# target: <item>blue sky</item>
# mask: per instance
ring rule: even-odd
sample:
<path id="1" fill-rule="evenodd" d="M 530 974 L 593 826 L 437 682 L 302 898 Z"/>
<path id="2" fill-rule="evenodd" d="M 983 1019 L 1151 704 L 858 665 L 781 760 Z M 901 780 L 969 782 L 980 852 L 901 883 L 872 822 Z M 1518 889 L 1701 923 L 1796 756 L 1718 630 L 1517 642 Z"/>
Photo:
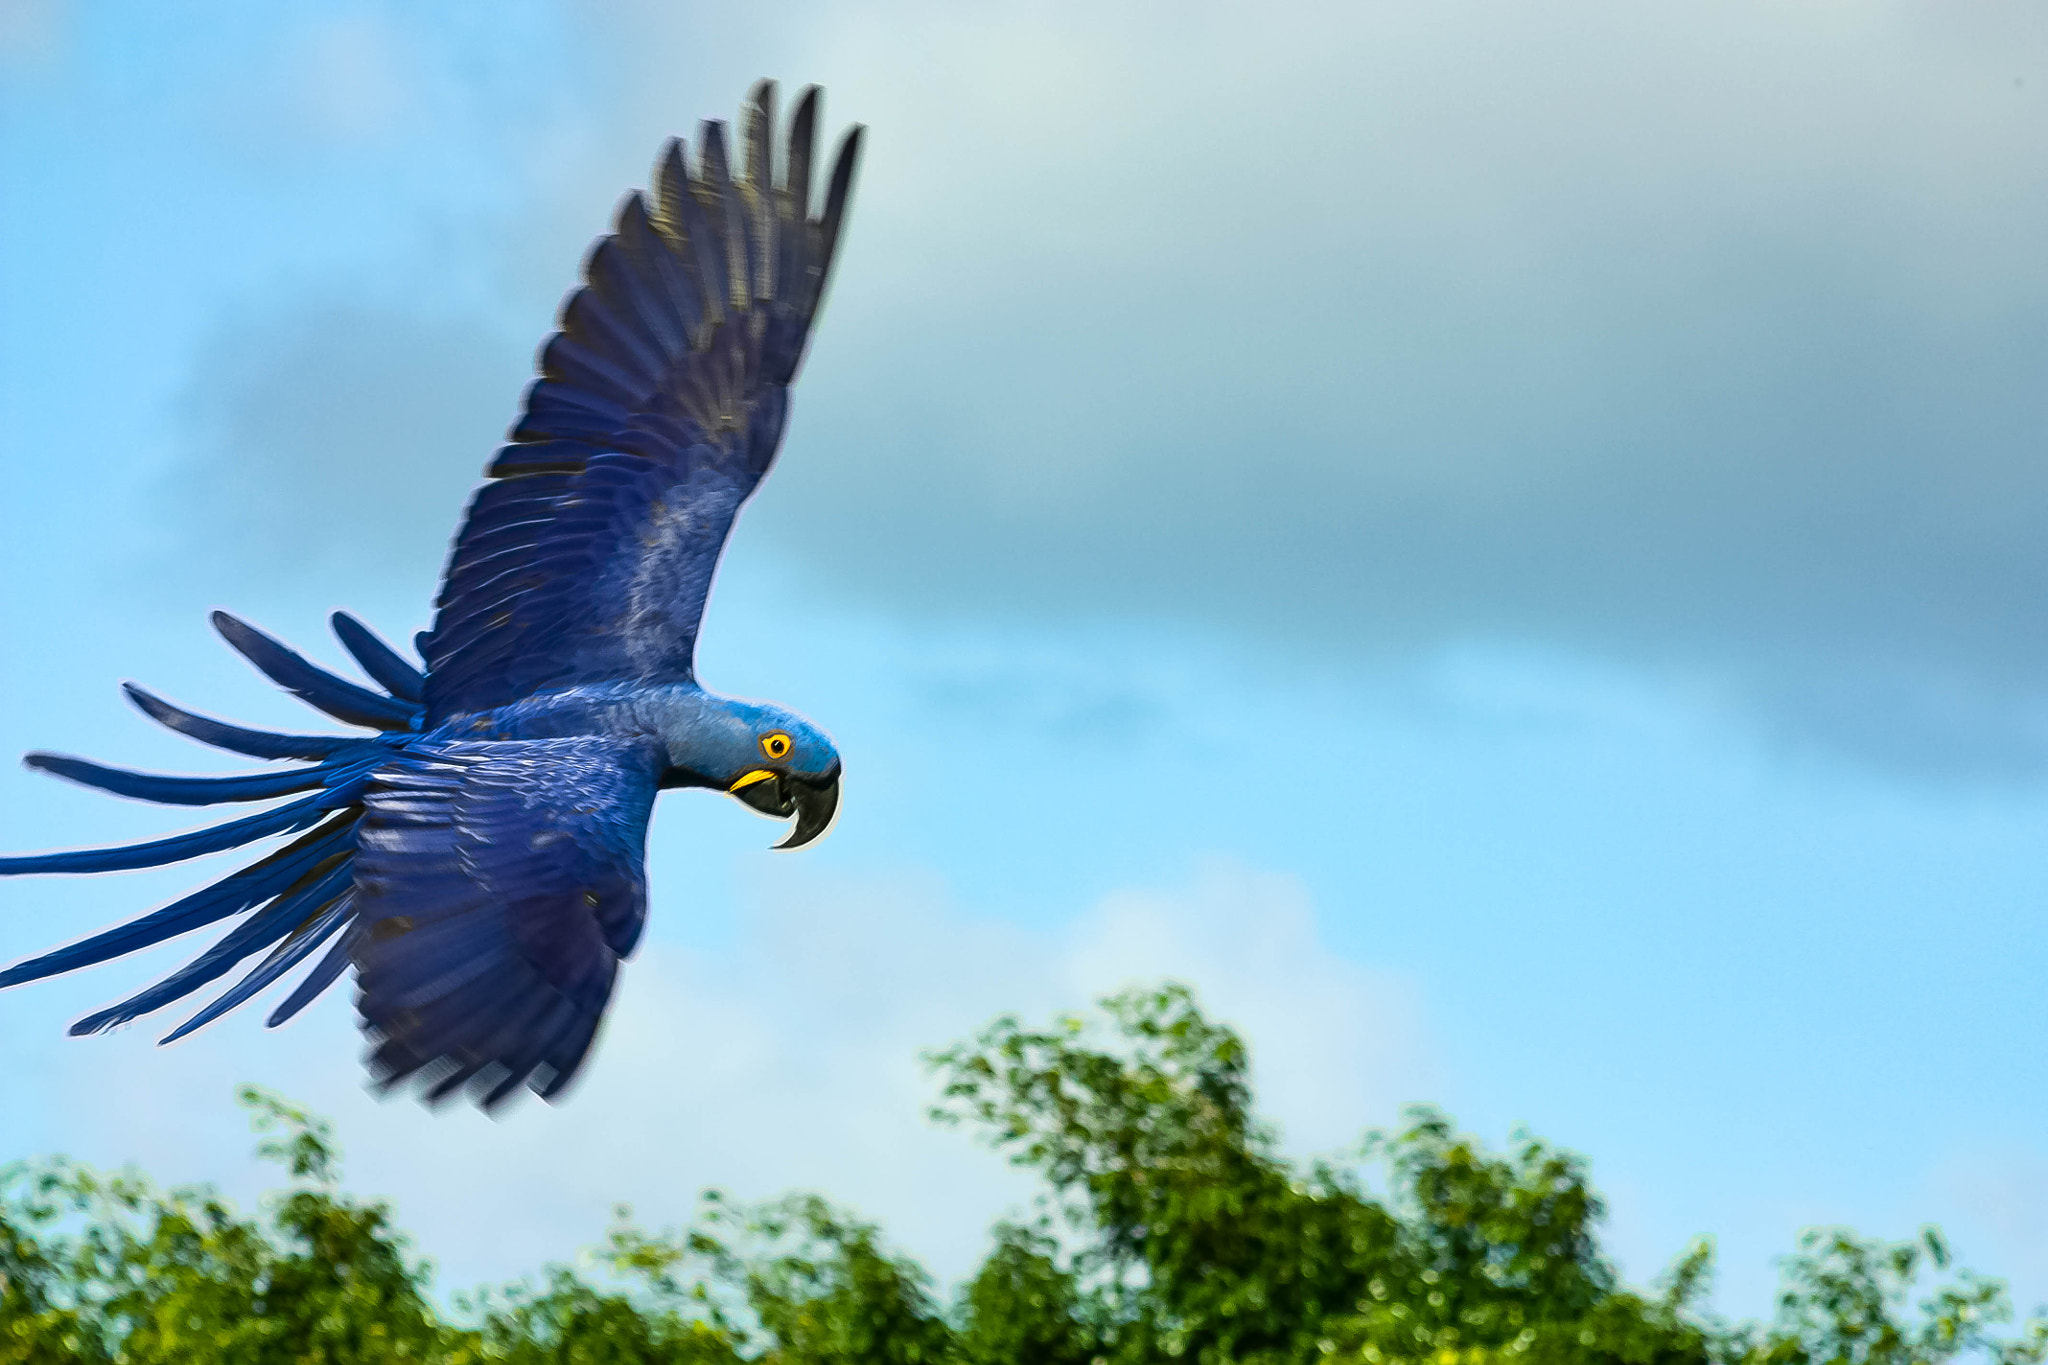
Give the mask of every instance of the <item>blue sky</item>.
<path id="1" fill-rule="evenodd" d="M 857 1205 L 950 1274 L 1023 1185 L 960 1135 L 927 1130 L 917 1055 L 1001 1013 L 1070 1009 L 1123 982 L 1181 975 L 1253 1039 L 1264 1092 L 1294 1151 L 1332 1150 L 1426 1098 L 1494 1141 L 1519 1122 L 1592 1156 L 1628 1273 L 1647 1280 L 1699 1232 L 1719 1239 L 1723 1305 L 1763 1311 L 1774 1257 L 1814 1221 L 1897 1235 L 1939 1220 L 1970 1262 L 2048 1300 L 2048 1085 L 2042 1084 L 2048 807 L 2048 253 L 2048 18 L 2032 6 L 1480 4 L 1225 6 L 783 7 L 771 19 L 695 5 L 514 3 L 427 16 L 397 5 L 74 6 L 37 0 L 0 22 L 0 446 L 13 514 L 0 550 L 0 749 L 52 748 L 179 771 L 207 763 L 124 710 L 113 684 L 129 676 L 220 715 L 293 722 L 293 708 L 212 641 L 203 614 L 226 605 L 326 656 L 324 613 L 345 604 L 398 638 L 423 625 L 458 506 L 503 429 L 579 256 L 666 134 L 730 112 L 756 75 L 825 85 L 827 122 L 872 127 L 853 225 L 781 465 L 736 534 L 703 641 L 709 684 L 792 703 L 837 735 L 850 769 L 845 818 L 818 849 L 771 857 L 772 829 L 726 801 L 671 796 L 653 829 L 654 920 L 587 1081 L 569 1103 L 492 1121 L 366 1098 L 345 996 L 276 1035 L 239 1015 L 161 1052 L 153 1028 L 71 1042 L 61 1026 L 187 951 L 0 995 L 1 1142 L 256 1189 L 230 1086 L 261 1080 L 338 1118 L 358 1186 L 392 1195 L 455 1285 L 518 1273 L 595 1237 L 617 1198 L 671 1221 L 706 1184 L 754 1195 L 813 1185 Z M 203 870 L 0 887 L 0 957 L 18 957 L 149 906 Z M 0 779 L 8 847 L 98 843 L 178 822 L 9 768 Z"/>

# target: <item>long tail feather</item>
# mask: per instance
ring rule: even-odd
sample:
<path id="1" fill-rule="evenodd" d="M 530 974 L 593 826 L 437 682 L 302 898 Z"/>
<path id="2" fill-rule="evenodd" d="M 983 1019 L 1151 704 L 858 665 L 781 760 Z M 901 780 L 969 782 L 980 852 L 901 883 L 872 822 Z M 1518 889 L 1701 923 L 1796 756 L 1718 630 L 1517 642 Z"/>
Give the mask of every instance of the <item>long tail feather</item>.
<path id="1" fill-rule="evenodd" d="M 214 611 L 212 622 L 225 641 L 271 680 L 318 709 L 344 722 L 382 730 L 403 731 L 417 729 L 422 707 L 359 686 L 315 666 L 273 638 L 224 611 Z"/>
<path id="2" fill-rule="evenodd" d="M 186 776 L 143 773 L 60 754 L 33 752 L 24 757 L 24 766 L 113 794 L 162 804 L 199 806 L 231 802 L 257 801 L 319 788 L 342 767 L 334 764 L 284 771 L 225 776 Z"/>
<path id="3" fill-rule="evenodd" d="M 218 852 L 264 837 L 295 832 L 315 823 L 325 814 L 354 800 L 361 786 L 359 782 L 337 790 L 325 792 L 251 816 L 157 840 L 116 847 L 0 857 L 0 876 L 57 873 L 80 874 L 154 867 Z"/>
<path id="4" fill-rule="evenodd" d="M 359 923 L 345 933 L 284 1001 L 275 1009 L 265 1022 L 265 1028 L 275 1028 L 287 1022 L 326 991 L 351 964 L 354 939 L 360 931 Z"/>
<path id="5" fill-rule="evenodd" d="M 423 716 L 424 674 L 354 617 L 337 611 L 331 620 L 340 642 L 388 696 L 321 669 L 273 638 L 223 612 L 213 622 L 229 644 L 279 685 L 339 720 L 388 733 L 372 735 L 299 735 L 250 729 L 187 711 L 130 682 L 123 689 L 137 707 L 166 728 L 214 747 L 260 759 L 310 761 L 312 767 L 220 776 L 184 776 L 142 772 L 43 751 L 25 756 L 28 767 L 118 795 L 187 807 L 312 794 L 208 828 L 126 846 L 0 857 L 0 876 L 40 873 L 89 873 L 155 866 L 218 852 L 260 839 L 293 835 L 284 847 L 139 919 L 1 970 L 0 989 L 104 962 L 235 916 L 246 916 L 185 967 L 129 999 L 79 1020 L 72 1034 L 101 1032 L 189 995 L 266 949 L 269 953 L 227 990 L 163 1040 L 180 1039 L 238 1006 L 326 947 L 327 951 L 266 1021 L 273 1028 L 299 1012 L 348 970 L 354 938 L 353 849 L 361 798 L 373 772 L 410 744 Z"/>
<path id="6" fill-rule="evenodd" d="M 122 684 L 125 693 L 140 710 L 166 728 L 214 747 L 260 759 L 323 760 L 373 741 L 356 735 L 327 736 L 282 734 L 248 729 L 190 712 L 158 698 L 133 682 Z"/>
<path id="7" fill-rule="evenodd" d="M 0 989 L 108 961 L 251 909 L 287 890 L 310 870 L 350 846 L 357 811 L 343 811 L 323 825 L 255 863 L 147 915 L 0 971 Z"/>
<path id="8" fill-rule="evenodd" d="M 305 921 L 308 914 L 348 891 L 354 872 L 349 858 L 343 857 L 331 866 L 301 879 L 303 883 L 233 929 L 202 954 L 175 973 L 125 1001 L 82 1018 L 69 1028 L 71 1036 L 82 1036 L 115 1027 L 187 995 L 225 974 L 244 958 L 284 938 Z"/>
<path id="9" fill-rule="evenodd" d="M 271 954 L 207 1007 L 160 1040 L 160 1044 L 169 1044 L 199 1029 L 248 1000 L 301 962 L 352 918 L 354 911 L 353 892 L 346 892 L 330 903 L 273 950 Z"/>
<path id="10" fill-rule="evenodd" d="M 347 612 L 337 611 L 330 618 L 331 627 L 344 647 L 371 678 L 401 700 L 417 704 L 424 703 L 424 674 L 359 620 Z"/>

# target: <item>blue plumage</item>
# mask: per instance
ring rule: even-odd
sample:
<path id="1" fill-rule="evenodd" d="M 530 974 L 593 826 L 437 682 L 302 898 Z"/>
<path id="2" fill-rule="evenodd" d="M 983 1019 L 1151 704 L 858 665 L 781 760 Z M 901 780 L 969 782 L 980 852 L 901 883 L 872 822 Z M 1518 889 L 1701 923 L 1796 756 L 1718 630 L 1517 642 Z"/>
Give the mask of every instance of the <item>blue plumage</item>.
<path id="1" fill-rule="evenodd" d="M 29 766 L 122 796 L 181 806 L 297 798 L 210 828 L 120 848 L 0 857 L 0 875 L 151 867 L 282 835 L 296 838 L 242 870 L 129 923 L 0 971 L 0 988 L 105 961 L 213 923 L 243 917 L 188 965 L 130 999 L 78 1021 L 74 1034 L 112 1028 L 189 995 L 264 953 L 231 987 L 165 1038 L 173 1041 L 230 1011 L 326 950 L 266 1022 L 283 1023 L 353 967 L 372 1074 L 381 1086 L 413 1085 L 430 1102 L 463 1091 L 490 1109 L 523 1086 L 552 1099 L 579 1071 L 646 916 L 643 840 L 655 796 L 665 787 L 710 786 L 794 825 L 784 848 L 816 839 L 836 812 L 840 761 L 823 732 L 783 708 L 713 696 L 694 681 L 695 638 L 718 558 L 737 513 L 773 462 L 787 421 L 787 393 L 807 344 L 842 230 L 862 130 L 842 140 L 819 212 L 812 216 L 817 91 L 803 92 L 777 158 L 773 85 L 762 81 L 744 109 L 735 163 L 720 123 L 704 124 L 695 165 L 679 140 L 662 149 L 651 193 L 630 195 L 587 259 L 506 445 L 494 455 L 457 535 L 418 667 L 345 612 L 331 618 L 336 636 L 374 686 L 344 679 L 224 611 L 212 618 L 224 640 L 276 684 L 359 733 L 290 736 L 201 717 L 127 683 L 129 699 L 165 727 L 231 753 L 310 766 L 226 777 L 159 776 L 54 754 L 29 754 Z"/>

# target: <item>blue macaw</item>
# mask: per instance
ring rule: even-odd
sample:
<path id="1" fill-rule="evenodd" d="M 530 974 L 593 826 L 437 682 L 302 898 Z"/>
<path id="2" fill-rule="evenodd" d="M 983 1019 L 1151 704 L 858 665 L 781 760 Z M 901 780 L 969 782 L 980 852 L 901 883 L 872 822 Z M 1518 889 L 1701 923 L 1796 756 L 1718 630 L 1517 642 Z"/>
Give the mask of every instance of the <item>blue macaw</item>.
<path id="1" fill-rule="evenodd" d="M 352 967 L 373 1082 L 436 1102 L 461 1091 L 489 1110 L 524 1086 L 552 1099 L 576 1076 L 645 919 L 644 835 L 657 792 L 676 787 L 717 787 L 764 814 L 795 819 L 785 849 L 817 839 L 836 813 L 842 762 L 826 734 L 786 708 L 713 695 L 694 680 L 694 645 L 714 569 L 737 512 L 770 467 L 784 433 L 791 385 L 829 278 L 862 138 L 857 125 L 841 141 L 819 214 L 812 216 L 817 89 L 802 92 L 776 168 L 774 84 L 761 81 L 743 108 L 738 167 L 730 165 L 723 124 L 705 122 L 693 170 L 679 139 L 663 148 L 650 193 L 629 195 L 565 304 L 509 441 L 492 460 L 451 551 L 432 629 L 417 636 L 420 669 L 344 612 L 331 618 L 336 636 L 378 688 L 345 681 L 226 612 L 212 617 L 225 641 L 283 689 L 368 735 L 290 735 L 251 730 L 187 711 L 129 683 L 128 698 L 165 727 L 231 753 L 309 765 L 226 777 L 154 776 L 51 753 L 28 754 L 28 766 L 123 796 L 180 806 L 300 796 L 241 819 L 139 845 L 0 858 L 0 874 L 87 873 L 161 865 L 279 836 L 290 841 L 238 872 L 133 921 L 0 971 L 0 988 L 98 963 L 240 916 L 214 945 L 162 982 L 72 1025 L 74 1036 L 107 1030 L 187 996 L 265 952 L 228 990 L 162 1040 L 169 1043 L 233 1009 L 327 947 L 267 1022 L 288 1020 Z"/>

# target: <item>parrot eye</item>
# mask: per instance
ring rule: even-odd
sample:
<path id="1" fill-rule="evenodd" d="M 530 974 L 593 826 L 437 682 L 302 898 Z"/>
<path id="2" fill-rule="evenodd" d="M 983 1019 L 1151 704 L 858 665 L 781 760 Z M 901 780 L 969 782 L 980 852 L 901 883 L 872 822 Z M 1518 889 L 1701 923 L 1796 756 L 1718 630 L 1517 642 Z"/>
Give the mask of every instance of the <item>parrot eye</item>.
<path id="1" fill-rule="evenodd" d="M 789 735 L 779 731 L 770 733 L 760 738 L 760 746 L 764 754 L 771 760 L 779 760 L 787 757 L 792 748 L 792 741 Z"/>

